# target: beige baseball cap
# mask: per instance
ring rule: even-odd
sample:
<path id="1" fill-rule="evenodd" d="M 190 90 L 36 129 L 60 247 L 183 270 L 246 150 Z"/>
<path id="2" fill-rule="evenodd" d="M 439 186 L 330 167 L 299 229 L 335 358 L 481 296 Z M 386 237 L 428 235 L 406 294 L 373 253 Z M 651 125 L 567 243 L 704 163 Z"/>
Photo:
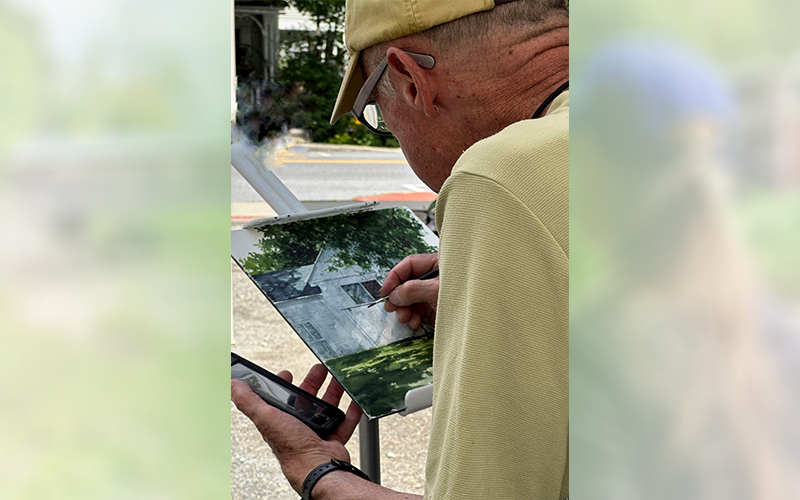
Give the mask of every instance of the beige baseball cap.
<path id="1" fill-rule="evenodd" d="M 349 56 L 349 61 L 331 118 L 331 125 L 351 110 L 365 79 L 360 68 L 359 61 L 362 50 L 376 44 L 392 40 L 426 30 L 434 26 L 440 25 L 471 14 L 492 9 L 497 4 L 506 3 L 512 0 L 346 0 L 345 40 Z"/>

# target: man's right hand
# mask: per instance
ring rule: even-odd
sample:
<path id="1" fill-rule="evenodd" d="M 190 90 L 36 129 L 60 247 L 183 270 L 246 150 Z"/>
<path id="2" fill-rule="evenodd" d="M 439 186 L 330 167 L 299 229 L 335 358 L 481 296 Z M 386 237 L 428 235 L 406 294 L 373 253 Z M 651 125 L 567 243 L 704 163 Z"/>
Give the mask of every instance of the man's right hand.
<path id="1" fill-rule="evenodd" d="M 383 306 L 387 312 L 397 312 L 398 320 L 414 329 L 419 328 L 423 318 L 427 318 L 434 324 L 435 319 L 439 288 L 439 277 L 422 281 L 414 279 L 438 267 L 438 253 L 431 254 L 417 254 L 406 257 L 389 272 L 380 291 L 381 297 L 390 296 Z"/>

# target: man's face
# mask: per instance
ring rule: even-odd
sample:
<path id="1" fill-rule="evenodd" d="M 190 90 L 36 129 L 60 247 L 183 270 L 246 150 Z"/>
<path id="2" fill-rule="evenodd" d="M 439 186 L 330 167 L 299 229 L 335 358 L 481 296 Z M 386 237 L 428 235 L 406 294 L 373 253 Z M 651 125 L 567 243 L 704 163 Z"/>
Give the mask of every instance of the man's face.
<path id="1" fill-rule="evenodd" d="M 409 164 L 416 175 L 431 189 L 438 192 L 449 175 L 457 159 L 469 145 L 463 140 L 464 132 L 451 125 L 447 116 L 442 113 L 429 117 L 408 105 L 406 100 L 401 96 L 388 96 L 378 95 L 377 100 L 386 123 L 398 141 Z"/>
<path id="2" fill-rule="evenodd" d="M 389 63 L 376 84 L 378 90 L 375 97 L 386 125 L 399 142 L 405 156 L 416 175 L 433 190 L 438 192 L 450 174 L 454 165 L 463 152 L 482 137 L 477 132 L 475 117 L 469 115 L 469 99 L 462 98 L 470 94 L 462 85 L 463 75 L 456 73 L 447 63 L 447 57 L 441 55 L 433 71 L 427 66 L 417 64 L 409 53 L 392 47 L 383 55 Z M 432 48 L 424 45 L 414 51 L 418 54 L 432 54 Z M 392 88 L 394 92 L 381 92 L 381 81 Z M 372 72 L 361 66 L 365 77 L 369 78 Z"/>

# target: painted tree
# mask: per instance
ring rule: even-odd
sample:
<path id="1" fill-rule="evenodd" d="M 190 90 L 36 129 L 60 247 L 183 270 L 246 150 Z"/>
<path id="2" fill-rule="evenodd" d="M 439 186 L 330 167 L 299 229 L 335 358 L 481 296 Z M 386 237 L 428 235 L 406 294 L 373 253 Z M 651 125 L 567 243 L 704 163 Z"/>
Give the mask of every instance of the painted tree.
<path id="1" fill-rule="evenodd" d="M 327 249 L 333 251 L 326 270 L 330 271 L 357 266 L 363 269 L 381 269 L 387 271 L 409 254 L 435 252 L 436 248 L 424 240 L 424 225 L 405 209 L 384 210 L 301 221 L 288 224 L 266 226 L 260 230 L 263 236 L 259 243 L 259 251 L 252 253 L 242 260 L 243 267 L 251 274 L 260 274 L 278 270 L 295 268 L 313 264 L 319 252 Z"/>

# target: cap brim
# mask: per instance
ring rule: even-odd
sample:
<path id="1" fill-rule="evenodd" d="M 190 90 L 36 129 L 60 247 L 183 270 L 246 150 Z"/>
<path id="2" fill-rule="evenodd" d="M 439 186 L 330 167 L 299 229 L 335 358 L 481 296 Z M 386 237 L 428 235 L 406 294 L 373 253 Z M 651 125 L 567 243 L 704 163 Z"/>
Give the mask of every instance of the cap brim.
<path id="1" fill-rule="evenodd" d="M 364 79 L 359 62 L 361 50 L 351 55 L 333 111 L 330 122 L 331 126 L 343 116 L 351 111 L 360 90 L 364 83 Z"/>

